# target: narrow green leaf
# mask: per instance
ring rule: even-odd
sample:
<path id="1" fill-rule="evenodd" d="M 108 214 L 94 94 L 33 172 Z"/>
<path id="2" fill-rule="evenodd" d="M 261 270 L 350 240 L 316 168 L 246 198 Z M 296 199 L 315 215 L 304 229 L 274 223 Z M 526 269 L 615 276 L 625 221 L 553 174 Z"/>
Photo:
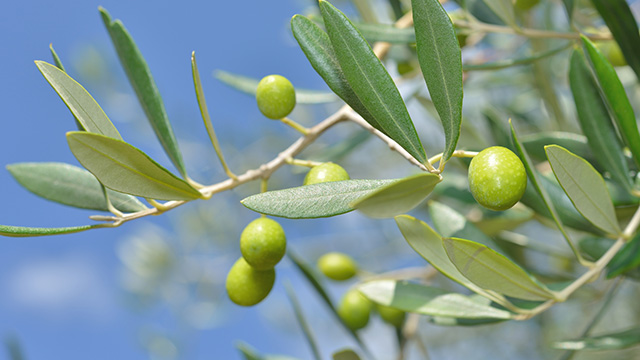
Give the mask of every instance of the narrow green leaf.
<path id="1" fill-rule="evenodd" d="M 330 39 L 341 67 L 349 84 L 370 113 L 374 116 L 377 123 L 371 124 L 394 140 L 421 163 L 425 163 L 428 159 L 419 139 L 404 102 L 395 84 L 381 62 L 373 52 L 370 46 L 347 17 L 327 1 L 320 1 L 320 7 Z"/>
<path id="2" fill-rule="evenodd" d="M 508 320 L 512 317 L 510 312 L 481 304 L 462 294 L 452 293 L 445 290 L 429 286 L 402 281 L 388 280 L 377 280 L 363 283 L 358 289 L 367 297 L 373 301 L 380 304 L 393 307 L 404 311 L 426 315 L 448 317 L 472 319 L 482 319 L 491 318 Z"/>
<path id="3" fill-rule="evenodd" d="M 640 167 L 640 134 L 633 109 L 622 84 L 614 68 L 596 46 L 585 36 L 581 36 L 588 60 L 594 71 L 602 98 L 607 106 L 610 116 L 615 122 L 621 136 L 627 146 L 630 150 L 637 166 Z"/>
<path id="4" fill-rule="evenodd" d="M 462 84 L 462 64 L 460 46 L 451 19 L 438 0 L 412 0 L 413 14 L 417 45 L 417 53 L 421 69 L 431 97 L 443 125 L 445 137 L 445 148 L 443 154 L 443 162 L 448 161 L 456 147 L 460 133 L 462 118 L 463 89 Z"/>
<path id="5" fill-rule="evenodd" d="M 121 63 L 144 111 L 152 126 L 156 135 L 162 146 L 174 165 L 182 175 L 186 178 L 186 170 L 180 150 L 164 106 L 161 96 L 147 64 L 133 39 L 120 20 L 113 21 L 106 9 L 99 7 L 102 18 L 119 57 Z"/>
<path id="6" fill-rule="evenodd" d="M 287 251 L 287 256 L 304 276 L 307 281 L 311 284 L 314 289 L 323 300 L 335 317 L 343 327 L 356 341 L 363 350 L 368 351 L 364 344 L 361 340 L 357 333 L 347 326 L 339 315 L 336 308 L 324 287 L 320 281 L 318 276 L 314 269 L 313 269 L 300 258 L 291 251 Z"/>
<path id="7" fill-rule="evenodd" d="M 612 201 L 603 178 L 586 160 L 557 145 L 545 146 L 548 159 L 556 178 L 578 211 L 593 224 L 607 233 L 618 236 L 621 232 Z"/>
<path id="8" fill-rule="evenodd" d="M 356 22 L 354 24 L 369 43 L 378 42 L 388 42 L 394 44 L 411 44 L 416 42 L 416 38 L 414 30 L 411 28 L 399 28 L 392 25 L 385 24 Z"/>
<path id="9" fill-rule="evenodd" d="M 323 79 L 332 91 L 375 128 L 380 128 L 378 123 L 355 93 L 351 86 L 348 82 L 338 60 L 328 35 L 319 27 L 309 19 L 300 15 L 295 15 L 291 21 L 291 26 L 293 34 L 299 45 L 312 66 Z"/>
<path id="10" fill-rule="evenodd" d="M 454 281 L 476 292 L 481 290 L 479 287 L 462 275 L 451 261 L 445 252 L 442 237 L 437 233 L 427 224 L 416 218 L 406 215 L 400 215 L 395 217 L 397 225 L 405 239 L 412 248 L 442 274 Z"/>
<path id="11" fill-rule="evenodd" d="M 546 161 L 547 158 L 544 146 L 553 144 L 561 146 L 593 163 L 595 158 L 588 144 L 588 140 L 584 135 L 567 132 L 553 131 L 548 132 L 538 132 L 526 135 L 520 136 L 520 140 L 522 144 L 531 158 L 538 161 Z"/>
<path id="12" fill-rule="evenodd" d="M 50 228 L 23 227 L 19 226 L 14 226 L 0 225 L 0 235 L 4 236 L 13 237 L 26 237 L 45 236 L 52 235 L 67 234 L 79 232 L 96 228 L 102 227 L 102 225 L 91 225 L 72 227 Z"/>
<path id="13" fill-rule="evenodd" d="M 481 244 L 468 240 L 453 238 L 443 238 L 444 247 L 451 261 L 463 275 L 480 287 L 488 290 L 492 290 L 505 295 L 526 300 L 547 300 L 555 298 L 553 293 L 540 284 L 521 268 L 504 256 Z"/>
<path id="14" fill-rule="evenodd" d="M 285 286 L 287 296 L 291 303 L 294 310 L 295 315 L 299 325 L 302 330 L 305 337 L 310 346 L 315 359 L 317 360 L 321 360 L 322 358 L 312 332 L 306 320 L 303 312 L 294 290 L 290 283 L 286 283 Z"/>
<path id="15" fill-rule="evenodd" d="M 82 86 L 63 71 L 51 64 L 41 61 L 36 61 L 35 64 L 45 78 L 62 99 L 74 116 L 77 121 L 82 125 L 83 129 L 89 132 L 100 134 L 117 139 L 122 139 L 117 130 L 102 109 L 89 93 Z"/>
<path id="16" fill-rule="evenodd" d="M 214 76 L 225 84 L 242 92 L 250 95 L 255 96 L 258 84 L 260 80 L 221 70 L 216 70 Z M 338 100 L 338 99 L 333 93 L 324 91 L 313 90 L 296 88 L 296 104 L 318 104 L 332 102 Z"/>
<path id="17" fill-rule="evenodd" d="M 633 328 L 628 330 L 602 335 L 583 338 L 575 340 L 571 340 L 556 342 L 553 344 L 553 348 L 569 350 L 597 350 L 601 351 L 608 350 L 616 350 L 628 348 L 640 344 L 640 328 Z"/>
<path id="18" fill-rule="evenodd" d="M 591 0 L 595 7 L 605 22 L 619 46 L 627 62 L 636 74 L 640 80 L 640 37 L 638 25 L 630 8 L 626 0 Z"/>
<path id="19" fill-rule="evenodd" d="M 475 319 L 461 318 L 449 317 L 436 316 L 429 318 L 429 321 L 434 324 L 441 326 L 478 326 L 491 324 L 504 321 L 507 319 L 491 318 L 485 318 Z M 481 305 L 491 307 L 492 301 L 480 295 L 476 294 L 473 294 L 468 296 L 469 299 Z"/>
<path id="20" fill-rule="evenodd" d="M 610 172 L 612 177 L 628 190 L 631 189 L 631 182 L 628 173 L 628 168 L 622 150 L 622 145 L 611 122 L 607 108 L 600 95 L 597 84 L 587 64 L 585 56 L 581 50 L 577 49 L 572 53 L 569 75 L 570 83 L 578 114 L 578 119 L 584 134 L 587 138 L 590 146 L 599 162 Z"/>
<path id="21" fill-rule="evenodd" d="M 607 266 L 608 269 L 607 278 L 612 278 L 626 273 L 632 270 L 637 269 L 640 265 L 640 231 L 617 253 Z"/>
<path id="22" fill-rule="evenodd" d="M 252 210 L 266 215 L 297 219 L 327 217 L 338 215 L 354 210 L 353 202 L 385 186 L 393 183 L 397 180 L 352 180 L 328 182 L 267 192 L 249 196 L 241 201 L 243 205 Z"/>
<path id="23" fill-rule="evenodd" d="M 511 0 L 483 0 L 496 15 L 506 24 L 514 28 L 518 28 L 513 3 Z"/>
<path id="24" fill-rule="evenodd" d="M 352 203 L 352 207 L 373 218 L 389 218 L 409 211 L 417 206 L 432 192 L 435 187 L 442 179 L 439 175 L 428 173 L 422 173 L 404 178 L 378 189 L 371 193 L 358 199 Z"/>
<path id="25" fill-rule="evenodd" d="M 66 72 L 66 71 L 57 53 L 54 49 L 52 44 L 50 44 L 49 48 L 53 58 L 55 66 L 57 67 L 64 72 Z"/>
<path id="26" fill-rule="evenodd" d="M 574 6 L 575 0 L 563 0 L 563 3 L 565 7 L 569 21 L 570 22 L 572 21 L 573 17 Z"/>
<path id="27" fill-rule="evenodd" d="M 113 190 L 132 195 L 161 200 L 193 200 L 201 197 L 201 193 L 184 181 L 177 177 L 161 166 L 140 150 L 127 143 L 100 135 L 82 132 L 68 132 L 67 138 L 70 149 L 79 162 L 88 170 L 105 186 Z"/>
<path id="28" fill-rule="evenodd" d="M 335 360 L 360 360 L 360 358 L 357 354 L 357 353 L 352 350 L 348 349 L 346 349 L 334 353 L 333 355 L 332 353 L 332 359 Z"/>
<path id="29" fill-rule="evenodd" d="M 528 56 L 520 58 L 500 60 L 491 62 L 476 64 L 463 64 L 461 68 L 465 71 L 487 71 L 498 70 L 518 66 L 528 65 L 561 52 L 567 49 L 573 45 L 571 42 L 564 45 L 547 51 L 541 52 Z"/>
<path id="30" fill-rule="evenodd" d="M 8 165 L 7 168 L 14 178 L 24 187 L 31 192 L 46 199 L 66 205 L 81 208 L 105 211 L 109 211 L 103 192 L 102 187 L 96 178 L 89 172 L 79 167 L 68 164 L 50 162 L 52 163 L 20 163 Z M 107 190 L 109 199 L 116 209 L 125 212 L 134 212 L 145 210 L 146 206 L 133 196 Z"/>
<path id="31" fill-rule="evenodd" d="M 495 242 L 472 223 L 466 219 L 464 215 L 444 204 L 435 201 L 429 202 L 429 213 L 436 229 L 442 237 L 454 237 L 471 239 L 488 247 L 494 249 L 504 255 L 507 256 Z"/>

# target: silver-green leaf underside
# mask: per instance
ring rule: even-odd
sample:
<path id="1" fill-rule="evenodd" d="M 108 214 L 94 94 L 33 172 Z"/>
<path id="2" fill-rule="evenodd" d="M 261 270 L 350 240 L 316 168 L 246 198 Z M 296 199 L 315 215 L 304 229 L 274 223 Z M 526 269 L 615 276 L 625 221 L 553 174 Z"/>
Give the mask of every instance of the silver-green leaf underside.
<path id="1" fill-rule="evenodd" d="M 15 179 L 24 187 L 31 192 L 46 199 L 62 204 L 79 208 L 109 211 L 101 184 L 91 173 L 79 167 L 68 164 L 51 162 L 49 163 L 19 163 L 8 165 L 7 168 Z M 112 191 L 107 188 L 107 195 L 115 208 L 124 212 L 133 212 L 145 210 L 146 206 L 133 196 Z"/>
<path id="2" fill-rule="evenodd" d="M 602 351 L 607 350 L 616 350 L 628 348 L 640 344 L 640 328 L 634 328 L 618 332 L 583 338 L 575 340 L 571 340 L 556 342 L 553 344 L 553 348 L 569 350 L 598 350 Z"/>
<path id="3" fill-rule="evenodd" d="M 177 177 L 161 166 L 140 150 L 125 142 L 100 135 L 83 132 L 68 132 L 67 138 L 70 149 L 81 164 L 94 175 L 104 185 L 113 190 L 132 195 L 161 200 L 193 200 L 201 197 L 201 193 L 184 181 Z"/>
<path id="4" fill-rule="evenodd" d="M 0 225 L 0 235 L 11 237 L 30 237 L 43 236 L 67 234 L 74 233 L 101 227 L 103 225 L 91 225 L 72 227 L 48 228 L 30 227 L 14 226 Z"/>
<path id="5" fill-rule="evenodd" d="M 245 198 L 241 201 L 243 205 L 252 210 L 263 214 L 294 219 L 328 217 L 338 215 L 354 210 L 352 203 L 358 199 L 371 193 L 382 187 L 397 181 L 397 179 L 391 180 L 350 180 L 322 183 L 262 193 Z"/>

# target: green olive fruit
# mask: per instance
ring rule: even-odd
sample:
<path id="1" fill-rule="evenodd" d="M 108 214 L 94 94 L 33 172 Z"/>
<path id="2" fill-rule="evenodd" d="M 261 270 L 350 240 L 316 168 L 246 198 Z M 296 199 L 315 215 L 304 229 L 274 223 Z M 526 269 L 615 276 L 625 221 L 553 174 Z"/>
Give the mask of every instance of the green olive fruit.
<path id="1" fill-rule="evenodd" d="M 489 209 L 499 211 L 505 210 L 510 208 L 518 202 L 523 195 L 527 184 L 527 175 L 524 166 L 518 156 L 508 149 L 500 146 L 494 146 L 483 150 L 473 158 L 470 164 L 468 172 L 469 186 L 471 193 L 478 203 Z"/>
<path id="2" fill-rule="evenodd" d="M 282 76 L 278 75 L 270 75 L 263 78 L 258 84 L 256 94 L 256 98 L 259 110 L 268 118 L 278 120 L 284 118 L 291 113 L 296 104 L 296 98 L 295 89 L 289 80 Z"/>
<path id="3" fill-rule="evenodd" d="M 248 224 L 243 231 L 240 238 L 240 248 L 243 256 L 247 263 L 257 270 L 265 270 L 273 268 L 284 256 L 286 249 L 286 238 L 284 230 L 279 223 L 271 219 L 265 217 L 261 217 Z"/>
<path id="4" fill-rule="evenodd" d="M 231 268 L 226 279 L 226 288 L 228 296 L 235 304 L 243 306 L 252 306 L 257 304 L 267 297 L 273 287 L 275 280 L 275 270 L 273 269 L 263 271 L 257 270 L 249 265 L 241 256 Z"/>
<path id="5" fill-rule="evenodd" d="M 338 313 L 340 317 L 349 328 L 355 331 L 365 327 L 368 323 L 373 304 L 357 290 L 353 289 L 347 292 L 343 297 L 338 308 Z"/>
<path id="6" fill-rule="evenodd" d="M 325 254 L 318 259 L 317 266 L 324 275 L 331 279 L 339 281 L 347 280 L 353 277 L 357 271 L 357 266 L 354 260 L 349 256 L 343 253 L 335 252 L 331 252 L 326 254 Z"/>
<path id="7" fill-rule="evenodd" d="M 617 42 L 613 41 L 607 41 L 603 42 L 597 43 L 597 46 L 610 63 L 615 67 L 627 66 L 627 62 Z"/>
<path id="8" fill-rule="evenodd" d="M 399 328 L 403 325 L 405 318 L 405 312 L 401 310 L 391 307 L 379 304 L 377 304 L 376 309 L 380 316 L 385 322 L 398 328 Z"/>
<path id="9" fill-rule="evenodd" d="M 315 166 L 309 171 L 305 177 L 303 185 L 309 185 L 319 183 L 335 181 L 349 180 L 350 178 L 347 172 L 340 166 L 331 162 L 327 162 L 322 164 Z"/>
<path id="10" fill-rule="evenodd" d="M 541 0 L 516 0 L 514 6 L 518 9 L 526 11 L 536 6 L 540 1 Z"/>

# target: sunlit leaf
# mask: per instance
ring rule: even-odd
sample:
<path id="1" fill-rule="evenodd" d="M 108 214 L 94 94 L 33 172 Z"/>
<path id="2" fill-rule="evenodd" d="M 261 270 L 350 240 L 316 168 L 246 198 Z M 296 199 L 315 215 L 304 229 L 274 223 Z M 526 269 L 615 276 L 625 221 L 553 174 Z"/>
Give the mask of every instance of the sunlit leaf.
<path id="1" fill-rule="evenodd" d="M 454 238 L 443 238 L 444 247 L 450 259 L 462 274 L 481 288 L 492 290 L 505 295 L 526 300 L 546 300 L 554 298 L 554 294 L 536 281 L 520 267 L 502 255 L 483 245 L 472 241 Z"/>
<path id="2" fill-rule="evenodd" d="M 95 176 L 104 185 L 113 190 L 132 195 L 161 200 L 193 200 L 201 197 L 200 193 L 189 184 L 177 177 L 161 166 L 140 150 L 125 142 L 100 135 L 83 132 L 68 132 L 67 139 L 71 150 L 80 163 Z"/>
<path id="3" fill-rule="evenodd" d="M 240 91 L 250 95 L 255 96 L 258 84 L 260 80 L 253 78 L 236 74 L 218 69 L 215 73 L 215 77 L 227 85 Z M 315 104 L 331 102 L 338 100 L 334 93 L 323 91 L 296 88 L 296 103 L 301 104 Z"/>
<path id="4" fill-rule="evenodd" d="M 478 326 L 491 324 L 504 321 L 507 319 L 491 318 L 472 319 L 466 318 L 447 317 L 439 316 L 436 316 L 429 318 L 429 321 L 434 324 L 441 326 Z M 473 301 L 481 305 L 490 307 L 492 301 L 480 295 L 476 294 L 468 295 L 469 300 Z"/>
<path id="5" fill-rule="evenodd" d="M 550 145 L 545 147 L 549 162 L 556 178 L 578 211 L 588 220 L 596 226 L 610 234 L 619 235 L 621 231 L 616 216 L 613 204 L 603 178 L 587 161 L 563 148 L 556 145 Z"/>
<path id="6" fill-rule="evenodd" d="M 243 205 L 252 210 L 264 214 L 288 218 L 315 218 L 339 215 L 354 210 L 353 202 L 375 191 L 380 188 L 393 183 L 397 180 L 352 180 L 329 182 L 315 184 L 281 190 L 271 191 L 250 196 L 241 201 Z"/>
<path id="7" fill-rule="evenodd" d="M 462 119 L 462 103 L 463 99 L 462 78 L 462 67 L 461 52 L 454 28 L 448 14 L 437 0 L 412 0 L 414 22 L 417 44 L 417 53 L 421 69 L 431 97 L 443 125 L 445 137 L 445 149 L 443 153 L 443 161 L 447 161 L 455 149 L 459 138 Z"/>
<path id="8" fill-rule="evenodd" d="M 493 318 L 498 319 L 509 319 L 513 316 L 510 312 L 479 303 L 464 295 L 429 286 L 402 281 L 388 280 L 379 280 L 362 283 L 358 288 L 364 295 L 373 301 L 380 304 L 393 307 L 404 311 L 426 315 L 458 318 L 475 319 Z"/>
<path id="9" fill-rule="evenodd" d="M 120 20 L 112 20 L 105 8 L 99 7 L 100 13 L 119 57 L 121 63 L 144 111 L 159 141 L 174 165 L 182 175 L 186 177 L 186 170 L 179 147 L 165 109 L 164 104 L 150 70 L 145 60 L 130 34 Z"/>
<path id="10" fill-rule="evenodd" d="M 612 119 L 614 120 L 621 136 L 625 143 L 629 148 L 632 154 L 636 164 L 640 167 L 640 134 L 633 109 L 622 84 L 614 68 L 596 46 L 587 37 L 581 36 L 585 48 L 587 57 L 595 73 L 597 82 L 601 91 L 602 98 L 606 104 Z"/>
<path id="11" fill-rule="evenodd" d="M 31 192 L 46 199 L 66 205 L 81 208 L 108 211 L 107 203 L 101 186 L 97 179 L 89 172 L 73 165 L 62 163 L 18 163 L 6 166 L 15 179 L 24 187 Z M 107 190 L 109 199 L 116 209 L 125 212 L 133 212 L 145 210 L 146 206 L 137 199 L 129 195 Z"/>
<path id="12" fill-rule="evenodd" d="M 370 46 L 347 17 L 327 1 L 321 1 L 320 6 L 328 34 L 338 60 L 348 82 L 358 97 L 375 119 L 377 123 L 370 124 L 377 128 L 395 141 L 421 163 L 425 163 L 427 159 L 426 154 L 419 139 L 404 102 L 395 84 L 381 62 L 373 52 Z"/>
<path id="13" fill-rule="evenodd" d="M 570 83 L 578 114 L 578 118 L 583 132 L 587 138 L 592 151 L 601 164 L 610 172 L 612 177 L 628 190 L 632 187 L 628 174 L 628 168 L 622 150 L 622 145 L 611 122 L 607 108 L 601 97 L 597 84 L 588 66 L 582 50 L 577 49 L 572 53 L 569 74 Z"/>
<path id="14" fill-rule="evenodd" d="M 627 62 L 636 74 L 640 79 L 640 38 L 639 29 L 635 18 L 626 0 L 591 0 L 593 4 L 605 22 L 619 46 Z"/>
<path id="15" fill-rule="evenodd" d="M 41 61 L 35 61 L 36 65 L 45 78 L 58 94 L 72 113 L 77 121 L 82 125 L 83 129 L 89 132 L 100 134 L 117 139 L 121 139 L 120 135 L 115 127 L 108 118 L 102 109 L 89 93 L 82 86 L 63 71 L 51 64 Z"/>
<path id="16" fill-rule="evenodd" d="M 439 175 L 428 173 L 421 173 L 397 181 L 378 189 L 371 193 L 353 202 L 352 206 L 356 209 L 373 218 L 389 218 L 409 211 L 417 206 L 431 193 L 434 188 L 442 179 Z"/>
<path id="17" fill-rule="evenodd" d="M 14 226 L 0 225 L 0 235 L 4 236 L 13 237 L 29 237 L 42 236 L 66 234 L 74 233 L 101 227 L 101 225 L 91 225 L 72 227 L 50 228 L 23 227 L 19 226 Z"/>
<path id="18" fill-rule="evenodd" d="M 623 331 L 579 339 L 555 342 L 552 347 L 559 349 L 572 350 L 616 350 L 628 348 L 640 344 L 640 328 L 634 328 Z"/>
<path id="19" fill-rule="evenodd" d="M 355 93 L 351 86 L 348 82 L 338 60 L 328 35 L 318 26 L 306 17 L 299 15 L 295 15 L 291 21 L 291 26 L 292 32 L 300 47 L 316 72 L 320 75 L 332 91 L 337 95 L 374 127 L 379 128 L 378 123 Z"/>

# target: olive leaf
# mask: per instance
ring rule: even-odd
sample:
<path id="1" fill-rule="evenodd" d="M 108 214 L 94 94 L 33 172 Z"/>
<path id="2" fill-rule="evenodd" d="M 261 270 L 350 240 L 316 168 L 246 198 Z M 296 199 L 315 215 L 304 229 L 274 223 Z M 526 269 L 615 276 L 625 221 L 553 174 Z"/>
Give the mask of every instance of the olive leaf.
<path id="1" fill-rule="evenodd" d="M 30 227 L 0 225 L 0 235 L 11 237 L 27 237 L 44 236 L 66 234 L 75 233 L 105 226 L 101 224 L 99 225 L 90 225 L 71 227 L 50 228 Z"/>
<path id="2" fill-rule="evenodd" d="M 598 350 L 602 351 L 607 350 L 616 350 L 628 348 L 640 344 L 640 328 L 632 328 L 627 330 L 616 332 L 595 336 L 586 337 L 574 340 L 566 340 L 553 343 L 553 347 L 558 349 L 573 350 Z"/>

